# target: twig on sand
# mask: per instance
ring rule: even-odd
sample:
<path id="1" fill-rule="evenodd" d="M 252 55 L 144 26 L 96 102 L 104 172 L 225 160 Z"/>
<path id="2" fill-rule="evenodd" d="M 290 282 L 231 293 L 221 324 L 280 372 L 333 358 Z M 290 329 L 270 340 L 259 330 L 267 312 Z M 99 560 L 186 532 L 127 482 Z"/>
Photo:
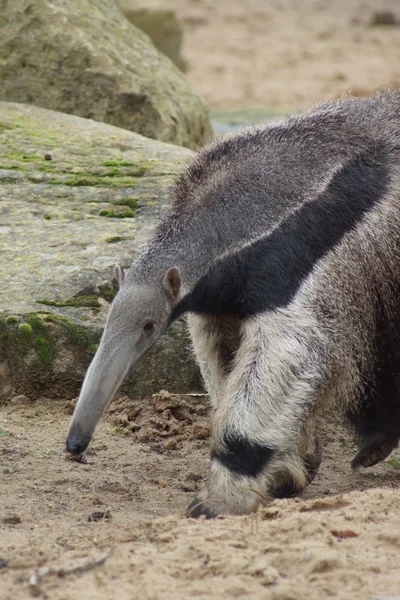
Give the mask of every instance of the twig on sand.
<path id="1" fill-rule="evenodd" d="M 61 567 L 57 568 L 51 567 L 44 567 L 37 570 L 29 579 L 29 587 L 32 595 L 37 596 L 41 594 L 40 585 L 43 578 L 51 575 L 55 575 L 58 577 L 64 577 L 73 574 L 85 572 L 103 564 L 111 555 L 113 551 L 113 548 L 109 548 L 105 553 L 94 559 L 90 559 L 80 564 L 70 567 Z"/>

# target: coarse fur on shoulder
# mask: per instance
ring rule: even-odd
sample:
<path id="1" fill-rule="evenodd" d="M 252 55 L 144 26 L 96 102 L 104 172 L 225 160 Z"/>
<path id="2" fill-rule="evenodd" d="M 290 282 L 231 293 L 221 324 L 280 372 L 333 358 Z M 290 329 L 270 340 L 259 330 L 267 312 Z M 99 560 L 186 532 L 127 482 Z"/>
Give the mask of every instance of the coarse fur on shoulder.
<path id="1" fill-rule="evenodd" d="M 303 114 L 281 119 L 258 127 L 252 127 L 218 138 L 189 160 L 187 167 L 176 178 L 170 192 L 172 205 L 156 229 L 147 246 L 134 265 L 135 277 L 147 280 L 154 277 L 159 280 L 163 272 L 174 265 L 182 272 L 182 282 L 187 292 L 206 273 L 215 260 L 244 248 L 271 233 L 306 204 L 318 203 L 338 174 L 378 147 L 383 148 L 382 159 L 391 161 L 387 168 L 392 171 L 397 158 L 393 149 L 400 147 L 400 92 L 384 92 L 370 99 L 348 98 L 326 103 Z"/>
<path id="2" fill-rule="evenodd" d="M 309 147 L 310 143 L 319 147 L 327 144 L 331 150 L 342 150 L 350 160 L 372 139 L 392 134 L 393 120 L 397 121 L 397 132 L 400 115 L 400 91 L 381 93 L 373 97 L 363 98 L 346 97 L 338 100 L 332 100 L 310 109 L 305 113 L 277 119 L 264 125 L 246 128 L 237 132 L 222 135 L 192 158 L 183 172 L 176 177 L 172 190 L 174 215 L 189 213 L 193 208 L 198 209 L 200 189 L 202 202 L 208 203 L 218 201 L 218 195 L 213 192 L 222 185 L 241 177 L 250 163 L 259 164 L 267 159 L 276 164 L 285 158 L 294 164 L 301 155 L 300 165 L 304 169 L 308 159 L 315 155 Z"/>

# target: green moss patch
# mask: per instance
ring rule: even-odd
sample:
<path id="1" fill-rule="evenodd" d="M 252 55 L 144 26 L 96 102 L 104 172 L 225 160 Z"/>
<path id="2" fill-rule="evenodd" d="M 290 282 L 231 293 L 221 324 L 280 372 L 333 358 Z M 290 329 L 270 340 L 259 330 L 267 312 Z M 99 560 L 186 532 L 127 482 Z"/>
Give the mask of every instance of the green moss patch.
<path id="1" fill-rule="evenodd" d="M 128 178 L 124 177 L 110 177 L 106 176 L 84 175 L 79 175 L 65 181 L 51 180 L 50 183 L 57 184 L 61 184 L 72 187 L 88 186 L 97 187 L 135 187 L 135 182 Z"/>
<path id="2" fill-rule="evenodd" d="M 118 290 L 113 287 L 107 286 L 105 286 L 101 288 L 101 297 L 105 299 L 107 302 L 111 303 L 116 295 L 117 291 Z"/>
<path id="3" fill-rule="evenodd" d="M 21 334 L 25 336 L 29 336 L 32 335 L 33 331 L 31 326 L 27 323 L 21 323 L 18 327 L 18 332 Z"/>
<path id="4" fill-rule="evenodd" d="M 115 296 L 116 290 L 109 285 L 104 285 L 100 290 L 99 295 L 78 295 L 63 301 L 56 301 L 49 299 L 40 299 L 36 302 L 45 306 L 61 308 L 70 307 L 89 308 L 96 312 L 100 311 L 101 307 L 99 300 L 100 297 L 105 299 L 106 301 L 111 302 Z"/>
<path id="5" fill-rule="evenodd" d="M 84 350 L 89 354 L 93 356 L 97 349 L 100 337 L 98 333 L 77 324 L 64 317 L 59 316 L 51 313 L 43 313 L 41 316 L 42 322 L 46 324 L 51 324 L 59 328 L 71 344 Z"/>
<path id="6" fill-rule="evenodd" d="M 48 313 L 35 313 L 24 316 L 24 321 L 14 328 L 15 321 L 3 321 L 4 325 L 3 330 L 0 326 L 0 350 L 4 351 L 7 348 L 21 358 L 33 350 L 42 365 L 50 367 L 56 355 L 59 343 L 64 347 L 66 342 L 82 350 L 90 357 L 94 355 L 98 347 L 100 337 L 98 332 L 77 324 L 64 317 Z"/>
<path id="7" fill-rule="evenodd" d="M 121 236 L 112 236 L 114 237 L 106 238 L 105 242 L 111 244 L 116 243 L 124 240 L 127 239 Z"/>
<path id="8" fill-rule="evenodd" d="M 138 208 L 138 201 L 136 198 L 132 197 L 126 197 L 128 198 L 124 198 L 114 201 L 113 204 L 117 206 L 126 206 L 130 208 L 132 210 L 134 210 Z"/>
<path id="9" fill-rule="evenodd" d="M 10 315 L 5 318 L 5 323 L 7 324 L 18 323 L 19 321 L 19 317 L 14 315 Z"/>
<path id="10" fill-rule="evenodd" d="M 110 218 L 131 218 L 135 217 L 135 212 L 129 209 L 122 210 L 118 211 L 105 209 L 103 209 L 98 212 L 98 216 L 100 216 Z"/>
<path id="11" fill-rule="evenodd" d="M 136 216 L 135 210 L 138 206 L 138 200 L 133 197 L 126 197 L 110 202 L 107 208 L 102 209 L 97 213 L 99 217 L 100 216 L 110 218 L 132 218 Z"/>
<path id="12" fill-rule="evenodd" d="M 18 357 L 26 355 L 29 351 L 34 350 L 41 363 L 47 365 L 51 364 L 53 357 L 54 339 L 50 330 L 46 327 L 41 319 L 35 315 L 30 315 L 25 318 L 24 322 L 19 323 L 17 327 L 13 327 L 21 318 L 11 315 L 4 320 L 6 327 L 2 334 L 0 341 L 3 349 L 8 346 L 13 348 Z"/>
<path id="13" fill-rule="evenodd" d="M 39 337 L 34 340 L 34 348 L 37 355 L 41 362 L 46 365 L 50 365 L 53 359 L 53 347 L 49 340 L 43 337 Z"/>
<path id="14" fill-rule="evenodd" d="M 101 164 L 105 167 L 131 167 L 135 165 L 131 162 L 122 160 L 106 160 Z"/>
<path id="15" fill-rule="evenodd" d="M 91 308 L 96 311 L 101 309 L 99 302 L 98 297 L 94 295 L 92 296 L 83 295 L 79 295 L 71 298 L 67 300 L 59 302 L 47 299 L 43 299 L 37 300 L 37 302 L 46 306 L 59 307 L 57 308 L 66 307 L 82 307 Z"/>
<path id="16" fill-rule="evenodd" d="M 105 176 L 110 177 L 114 177 L 120 175 L 121 171 L 119 170 L 121 169 L 116 168 L 109 170 L 105 175 Z"/>
<path id="17" fill-rule="evenodd" d="M 5 157 L 12 160 L 20 162 L 25 164 L 28 163 L 46 163 L 44 155 L 32 154 L 26 153 L 19 151 L 9 151 L 5 154 L 2 153 L 1 156 Z"/>

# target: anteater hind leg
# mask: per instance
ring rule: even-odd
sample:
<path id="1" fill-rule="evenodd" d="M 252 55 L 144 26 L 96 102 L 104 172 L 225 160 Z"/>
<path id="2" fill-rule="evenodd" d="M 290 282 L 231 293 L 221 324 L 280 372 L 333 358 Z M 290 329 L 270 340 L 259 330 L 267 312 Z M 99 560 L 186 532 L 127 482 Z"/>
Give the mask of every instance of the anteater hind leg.
<path id="1" fill-rule="evenodd" d="M 373 389 L 368 389 L 357 408 L 348 412 L 348 418 L 358 437 L 360 449 L 351 464 L 353 469 L 361 467 L 371 467 L 388 457 L 394 448 L 398 446 L 400 435 L 400 396 L 399 377 L 386 373 L 381 378 L 380 385 L 375 385 Z"/>

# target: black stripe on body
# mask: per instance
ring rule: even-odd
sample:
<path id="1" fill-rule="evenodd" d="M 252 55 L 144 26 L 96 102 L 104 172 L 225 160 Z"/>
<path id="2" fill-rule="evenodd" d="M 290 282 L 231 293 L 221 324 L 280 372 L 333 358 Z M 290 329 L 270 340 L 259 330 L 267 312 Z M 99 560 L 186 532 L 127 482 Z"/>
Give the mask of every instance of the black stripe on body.
<path id="1" fill-rule="evenodd" d="M 274 451 L 272 448 L 252 442 L 246 438 L 230 435 L 225 435 L 224 440 L 224 444 L 226 451 L 222 453 L 212 453 L 211 458 L 219 462 L 231 471 L 239 475 L 255 477 L 261 473 L 264 468 L 271 459 Z"/>
<path id="2" fill-rule="evenodd" d="M 302 283 L 318 261 L 338 244 L 346 233 L 353 229 L 362 218 L 387 192 L 390 180 L 387 163 L 387 153 L 384 145 L 375 145 L 344 166 L 332 179 L 327 187 L 316 200 L 305 204 L 295 213 L 291 215 L 271 234 L 234 254 L 216 261 L 211 268 L 198 282 L 193 290 L 175 307 L 171 321 L 187 311 L 216 315 L 233 314 L 244 317 L 286 306 L 291 302 Z M 243 208 L 243 219 L 247 217 Z"/>

